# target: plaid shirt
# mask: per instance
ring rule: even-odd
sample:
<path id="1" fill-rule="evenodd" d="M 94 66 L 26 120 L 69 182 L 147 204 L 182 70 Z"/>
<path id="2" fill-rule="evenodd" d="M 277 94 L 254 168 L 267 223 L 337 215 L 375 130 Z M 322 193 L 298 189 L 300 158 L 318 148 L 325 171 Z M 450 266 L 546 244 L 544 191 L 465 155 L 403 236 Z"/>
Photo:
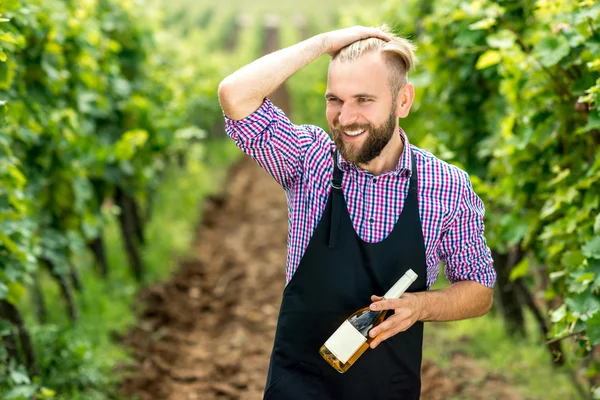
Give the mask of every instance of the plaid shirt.
<path id="1" fill-rule="evenodd" d="M 433 284 L 437 278 L 440 262 L 444 260 L 446 276 L 450 282 L 471 280 L 493 288 L 496 276 L 490 251 L 484 236 L 484 205 L 473 189 L 467 173 L 438 159 L 430 153 L 410 144 L 404 132 L 401 128 L 400 133 L 405 144 L 404 150 L 395 170 L 376 176 L 339 157 L 339 165 L 344 174 L 342 188 L 354 229 L 361 239 L 367 242 L 379 242 L 390 234 L 400 215 L 408 191 L 411 172 L 411 148 L 415 155 L 418 174 L 418 201 L 426 252 L 427 274 L 427 287 Z M 289 282 L 295 272 L 325 209 L 330 191 L 330 182 L 333 172 L 331 153 L 335 146 L 328 134 L 322 129 L 313 125 L 294 125 L 280 109 L 267 98 L 259 109 L 242 120 L 233 120 L 224 115 L 226 132 L 241 150 L 258 162 L 286 190 L 289 225 L 286 282 Z"/>

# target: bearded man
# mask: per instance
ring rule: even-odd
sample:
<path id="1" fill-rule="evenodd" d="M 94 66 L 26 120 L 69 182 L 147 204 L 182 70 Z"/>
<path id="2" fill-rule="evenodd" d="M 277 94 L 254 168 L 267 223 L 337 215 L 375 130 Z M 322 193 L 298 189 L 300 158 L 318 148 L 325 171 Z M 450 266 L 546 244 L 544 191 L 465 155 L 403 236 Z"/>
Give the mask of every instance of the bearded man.
<path id="1" fill-rule="evenodd" d="M 427 321 L 449 321 L 482 316 L 491 309 L 496 276 L 490 252 L 484 236 L 484 205 L 474 191 L 467 173 L 412 145 L 398 121 L 408 116 L 414 97 L 414 86 L 408 82 L 408 73 L 415 65 L 415 47 L 409 40 L 393 35 L 385 25 L 379 28 L 357 26 L 321 34 L 258 59 L 235 72 L 221 82 L 218 93 L 226 122 L 226 131 L 240 149 L 257 161 L 285 190 L 288 202 L 289 226 L 286 279 L 264 396 L 267 400 L 418 399 L 420 395 L 423 325 Z M 330 135 L 315 125 L 296 125 L 266 97 L 295 72 L 325 53 L 331 55 L 326 92 L 326 112 Z M 367 333 L 373 340 L 370 347 L 346 373 L 340 374 L 320 356 L 319 349 L 349 314 L 370 304 L 372 310 L 392 310 L 385 321 Z M 400 298 L 384 299 L 380 297 L 410 268 L 418 277 Z M 437 278 L 440 262 L 445 262 L 445 273 L 451 284 L 442 290 L 429 290 Z"/>

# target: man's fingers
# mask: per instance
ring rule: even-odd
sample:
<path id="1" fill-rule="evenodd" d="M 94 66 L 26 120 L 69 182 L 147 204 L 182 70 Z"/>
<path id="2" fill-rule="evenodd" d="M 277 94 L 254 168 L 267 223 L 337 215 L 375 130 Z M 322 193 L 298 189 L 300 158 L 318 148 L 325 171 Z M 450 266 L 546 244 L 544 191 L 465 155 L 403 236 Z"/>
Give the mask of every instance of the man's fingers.
<path id="1" fill-rule="evenodd" d="M 399 298 L 386 299 L 380 300 L 383 298 L 379 298 L 379 300 L 373 300 L 375 302 L 370 305 L 370 309 L 374 311 L 399 308 L 401 305 L 401 299 Z"/>
<path id="2" fill-rule="evenodd" d="M 379 29 L 377 28 L 373 28 L 359 27 L 362 31 L 361 35 L 362 39 L 365 39 L 373 37 L 374 38 L 378 38 L 386 41 L 390 41 L 391 39 L 388 35 Z"/>
<path id="3" fill-rule="evenodd" d="M 386 41 L 390 41 L 391 39 L 386 33 L 377 28 L 367 27 L 359 25 L 327 33 L 327 38 L 328 48 L 327 53 L 333 56 L 338 51 L 342 48 L 347 46 L 359 40 L 370 38 L 377 38 Z"/>
<path id="4" fill-rule="evenodd" d="M 387 41 L 391 41 L 391 38 L 385 33 L 379 29 L 377 28 L 372 28 L 372 33 L 371 31 L 372 36 Z"/>
<path id="5" fill-rule="evenodd" d="M 389 330 L 393 327 L 393 321 L 390 320 L 393 318 L 389 318 L 389 319 L 385 321 L 369 331 L 369 336 L 372 337 L 376 337 L 378 334 L 383 333 Z"/>
<path id="6" fill-rule="evenodd" d="M 409 320 L 407 313 L 403 312 L 400 310 L 392 316 L 387 319 L 377 326 L 369 331 L 369 336 L 374 337 L 383 332 L 386 331 L 399 329 L 400 330 L 405 330 L 406 328 L 405 326 L 407 321 Z"/>
<path id="7" fill-rule="evenodd" d="M 407 330 L 410 326 L 410 321 L 396 314 L 385 321 L 376 327 L 369 331 L 369 337 L 375 338 L 369 347 L 373 348 L 377 347 L 378 344 L 387 339 L 399 333 Z"/>
<path id="8" fill-rule="evenodd" d="M 377 337 L 371 344 L 370 347 L 373 349 L 377 347 L 382 341 L 386 340 L 401 331 L 397 328 L 392 328 L 394 329 L 389 329 L 381 332 Z"/>

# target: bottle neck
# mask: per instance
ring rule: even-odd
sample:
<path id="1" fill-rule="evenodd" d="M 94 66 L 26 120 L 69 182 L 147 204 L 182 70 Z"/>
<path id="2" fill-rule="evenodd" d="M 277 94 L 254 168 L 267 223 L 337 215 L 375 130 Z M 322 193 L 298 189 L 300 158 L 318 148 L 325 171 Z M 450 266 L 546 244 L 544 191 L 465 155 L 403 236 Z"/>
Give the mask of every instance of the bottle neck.
<path id="1" fill-rule="evenodd" d="M 395 298 L 399 297 L 409 288 L 412 283 L 416 280 L 417 276 L 412 270 L 408 270 L 385 294 L 384 297 L 386 299 Z"/>

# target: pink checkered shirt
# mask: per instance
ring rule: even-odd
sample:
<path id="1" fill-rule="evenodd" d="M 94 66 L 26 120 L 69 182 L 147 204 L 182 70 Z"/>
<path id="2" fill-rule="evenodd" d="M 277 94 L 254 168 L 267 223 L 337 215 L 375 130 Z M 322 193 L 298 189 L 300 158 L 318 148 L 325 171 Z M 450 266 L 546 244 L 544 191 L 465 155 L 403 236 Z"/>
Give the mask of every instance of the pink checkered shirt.
<path id="1" fill-rule="evenodd" d="M 410 144 L 404 131 L 399 129 L 406 146 L 395 170 L 376 176 L 355 166 L 339 157 L 339 165 L 344 173 L 342 186 L 348 209 L 355 231 L 365 242 L 379 242 L 390 234 L 402 210 L 409 186 L 411 171 L 411 148 L 415 155 L 418 174 L 418 201 L 426 252 L 427 274 L 427 286 L 432 285 L 437 278 L 440 262 L 445 262 L 445 273 L 450 282 L 471 280 L 493 288 L 496 276 L 490 251 L 484 236 L 484 205 L 474 191 L 467 173 Z M 333 172 L 331 153 L 335 146 L 328 134 L 322 129 L 313 125 L 294 125 L 280 109 L 266 99 L 260 108 L 242 120 L 233 120 L 224 115 L 227 133 L 235 142 L 239 148 L 255 160 L 284 188 L 287 197 L 289 226 L 286 282 L 289 282 L 295 272 L 325 209 L 330 191 L 330 182 Z"/>

